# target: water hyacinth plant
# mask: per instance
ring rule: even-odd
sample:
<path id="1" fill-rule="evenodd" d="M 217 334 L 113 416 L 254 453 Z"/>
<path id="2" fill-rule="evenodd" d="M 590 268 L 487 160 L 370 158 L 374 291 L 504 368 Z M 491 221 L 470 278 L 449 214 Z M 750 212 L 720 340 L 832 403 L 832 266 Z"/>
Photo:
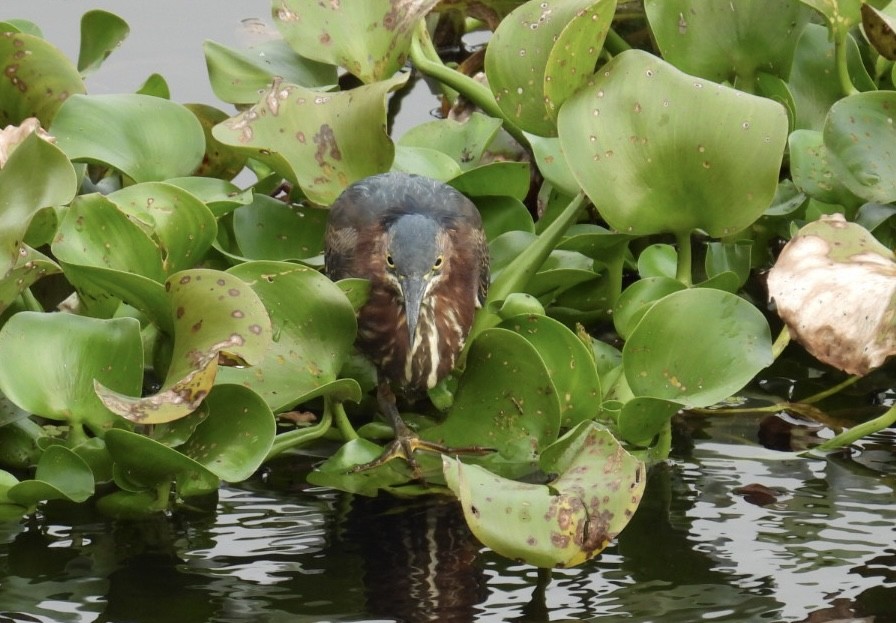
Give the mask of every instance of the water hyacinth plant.
<path id="1" fill-rule="evenodd" d="M 458 497 L 474 535 L 499 553 L 542 567 L 578 564 L 596 555 L 623 529 L 641 501 L 647 466 L 668 456 L 673 416 L 683 411 L 708 409 L 740 393 L 780 357 L 791 335 L 823 364 L 865 376 L 891 354 L 894 190 L 894 44 L 891 11 L 860 2 L 645 0 L 642 4 L 604 0 L 370 0 L 354 3 L 272 0 L 272 20 L 282 36 L 241 51 L 208 41 L 204 47 L 209 79 L 222 108 L 170 101 L 164 77 L 151 76 L 137 93 L 91 95 L 83 82 L 127 36 L 130 26 L 104 10 L 84 14 L 79 59 L 69 60 L 31 22 L 0 21 L 0 346 L 0 515 L 15 520 L 47 500 L 90 501 L 117 518 L 165 511 L 249 476 L 266 461 L 300 447 L 327 453 L 309 481 L 359 494 L 443 494 Z M 446 181 L 472 199 L 482 214 L 491 257 L 492 285 L 452 376 L 404 413 L 422 437 L 456 447 L 482 445 L 494 450 L 480 457 L 420 456 L 422 482 L 398 460 L 360 473 L 351 469 L 380 455 L 384 438 L 370 397 L 376 375 L 354 351 L 356 314 L 368 295 L 365 280 L 330 281 L 320 272 L 327 207 L 353 181 L 394 169 Z M 390 104 L 422 76 L 449 112 L 395 137 L 390 134 Z M 821 323 L 801 318 L 829 285 L 870 297 Z M 821 449 L 836 448 L 893 423 L 895 411 L 833 436 Z M 447 58 L 471 30 L 485 31 L 488 46 L 458 64 Z M 793 238 L 769 278 L 772 304 L 755 277 L 775 263 L 778 242 Z M 856 309 L 876 322 L 856 332 Z M 824 350 L 834 333 L 845 357 Z"/>

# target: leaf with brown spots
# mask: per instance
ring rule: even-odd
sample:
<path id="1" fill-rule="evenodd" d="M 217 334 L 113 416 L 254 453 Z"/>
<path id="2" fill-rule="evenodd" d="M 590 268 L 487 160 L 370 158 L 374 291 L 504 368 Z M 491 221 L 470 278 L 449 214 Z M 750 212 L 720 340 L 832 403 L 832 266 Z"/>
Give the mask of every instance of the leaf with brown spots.
<path id="1" fill-rule="evenodd" d="M 276 25 L 286 40 L 298 54 L 307 58 L 343 67 L 366 83 L 370 83 L 388 78 L 401 68 L 407 57 L 414 26 L 437 4 L 438 0 L 365 0 L 361 2 L 310 2 L 298 0 L 275 0 L 272 9 Z"/>
<path id="2" fill-rule="evenodd" d="M 560 474 L 545 486 L 507 480 L 474 465 L 466 465 L 455 459 L 443 458 L 443 471 L 449 487 L 459 497 L 468 524 L 478 539 L 501 555 L 545 568 L 576 566 L 599 554 L 623 529 L 633 515 L 642 497 L 646 480 L 644 463 L 626 452 L 609 432 L 588 421 L 578 426 L 544 451 L 541 460 L 542 470 Z"/>
<path id="3" fill-rule="evenodd" d="M 175 273 L 165 283 L 173 311 L 174 341 L 171 363 L 160 392 L 151 396 L 135 398 L 117 393 L 97 384 L 96 391 L 107 407 L 122 416 L 139 423 L 161 423 L 176 420 L 194 411 L 208 394 L 216 378 L 220 354 L 252 366 L 261 361 L 272 340 L 270 320 L 264 305 L 249 285 L 233 275 L 210 269 L 194 269 Z"/>

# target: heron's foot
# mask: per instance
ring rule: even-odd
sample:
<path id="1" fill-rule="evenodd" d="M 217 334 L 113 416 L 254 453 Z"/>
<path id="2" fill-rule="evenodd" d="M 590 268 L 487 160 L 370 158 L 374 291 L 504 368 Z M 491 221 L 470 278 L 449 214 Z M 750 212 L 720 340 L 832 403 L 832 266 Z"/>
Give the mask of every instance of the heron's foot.
<path id="1" fill-rule="evenodd" d="M 408 430 L 398 435 L 385 449 L 379 457 L 367 463 L 356 465 L 351 470 L 352 474 L 379 467 L 394 459 L 402 459 L 407 463 L 415 479 L 422 479 L 422 472 L 415 456 L 416 451 L 422 451 L 444 455 L 468 455 L 479 456 L 494 452 L 493 448 L 477 446 L 457 447 L 450 447 L 442 444 L 421 439 L 414 433 Z"/>

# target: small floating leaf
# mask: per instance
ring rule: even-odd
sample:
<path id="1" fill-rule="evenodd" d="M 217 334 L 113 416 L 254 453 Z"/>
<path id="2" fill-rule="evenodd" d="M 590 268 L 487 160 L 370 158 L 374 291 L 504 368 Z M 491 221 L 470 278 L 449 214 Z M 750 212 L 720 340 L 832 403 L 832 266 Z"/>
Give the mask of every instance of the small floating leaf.
<path id="1" fill-rule="evenodd" d="M 93 473 L 88 465 L 71 450 L 61 445 L 55 444 L 48 447 L 43 453 L 38 463 L 34 479 L 20 482 L 9 488 L 6 493 L 9 499 L 23 506 L 30 506 L 44 500 L 62 499 L 77 502 L 84 502 L 94 493 L 94 480 Z"/>

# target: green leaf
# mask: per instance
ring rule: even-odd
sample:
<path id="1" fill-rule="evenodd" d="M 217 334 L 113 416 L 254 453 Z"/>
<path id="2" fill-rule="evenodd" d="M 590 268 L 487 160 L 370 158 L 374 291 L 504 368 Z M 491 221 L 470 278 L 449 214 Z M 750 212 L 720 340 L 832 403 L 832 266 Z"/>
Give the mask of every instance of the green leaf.
<path id="1" fill-rule="evenodd" d="M 63 499 L 75 502 L 84 502 L 94 493 L 94 481 L 93 474 L 89 466 L 71 450 L 61 445 L 53 444 L 46 449 L 38 463 L 34 479 L 20 482 L 9 488 L 6 493 L 9 499 L 23 506 L 30 506 L 44 500 Z"/>
<path id="2" fill-rule="evenodd" d="M 4 79 L 0 81 L 0 127 L 18 124 L 30 117 L 37 117 L 44 128 L 48 127 L 62 104 L 72 95 L 85 92 L 85 86 L 77 69 L 61 51 L 40 37 L 30 34 L 14 33 L 0 37 L 0 67 L 4 68 Z"/>
<path id="3" fill-rule="evenodd" d="M 323 244 L 327 215 L 327 210 L 287 203 L 264 195 L 255 195 L 252 203 L 235 211 L 233 217 L 233 228 L 234 238 L 243 257 L 255 260 L 285 260 L 304 259 L 320 255 L 323 251 Z"/>
<path id="4" fill-rule="evenodd" d="M 400 74 L 391 79 L 339 93 L 324 93 L 276 81 L 255 106 L 215 127 L 212 134 L 215 138 L 266 164 L 291 181 L 298 184 L 309 199 L 321 205 L 330 205 L 348 184 L 368 176 L 390 170 L 395 149 L 386 132 L 386 94 L 406 84 L 408 74 Z"/>
<path id="5" fill-rule="evenodd" d="M 619 434 L 628 442 L 645 446 L 649 446 L 655 435 L 661 432 L 668 424 L 673 416 L 684 406 L 679 403 L 645 396 L 637 396 L 623 404 L 618 420 L 618 426 Z"/>
<path id="6" fill-rule="evenodd" d="M 98 69 L 105 60 L 127 37 L 130 30 L 127 22 L 114 14 L 101 10 L 92 10 L 85 13 L 81 19 L 81 37 L 78 61 L 78 69 L 82 75 L 86 75 Z"/>
<path id="7" fill-rule="evenodd" d="M 659 300 L 650 307 L 632 331 L 623 349 L 623 362 L 626 378 L 635 395 L 656 398 L 680 403 L 688 407 L 703 407 L 722 401 L 741 389 L 772 361 L 770 328 L 761 312 L 745 300 L 730 293 L 714 289 L 695 288 L 672 293 Z"/>
<path id="8" fill-rule="evenodd" d="M 109 95 L 75 95 L 67 99 L 55 117 L 50 131 L 57 139 L 58 144 L 71 160 L 98 163 L 115 169 L 137 182 L 162 181 L 168 178 L 189 175 L 199 166 L 206 150 L 202 127 L 197 118 L 183 106 L 167 100 L 140 94 L 113 94 Z"/>
<path id="9" fill-rule="evenodd" d="M 861 20 L 861 10 L 862 0 L 799 0 L 804 4 L 811 7 L 820 13 L 828 23 L 828 27 L 835 36 L 841 35 L 847 32 Z"/>
<path id="10" fill-rule="evenodd" d="M 180 449 L 186 455 L 197 461 L 225 482 L 239 482 L 249 477 L 260 467 L 272 445 L 276 429 L 274 417 L 271 411 L 260 396 L 251 390 L 238 385 L 219 385 L 214 388 L 208 398 L 209 416 L 198 425 L 194 433 Z"/>
<path id="11" fill-rule="evenodd" d="M 499 106 L 505 115 L 525 131 L 542 136 L 555 136 L 557 111 L 566 99 L 590 80 L 616 8 L 616 0 L 564 0 L 547 3 L 537 0 L 530 0 L 515 10 L 503 20 L 493 35 L 486 50 L 485 67 L 489 85 Z"/>
<path id="12" fill-rule="evenodd" d="M 283 39 L 265 42 L 246 51 L 234 50 L 212 41 L 204 41 L 203 48 L 211 86 L 216 96 L 223 101 L 234 104 L 254 104 L 258 99 L 258 94 L 270 86 L 276 76 L 284 82 L 324 90 L 337 84 L 336 69 L 334 65 L 313 61 L 296 54 Z"/>
<path id="13" fill-rule="evenodd" d="M 482 332 L 470 347 L 466 369 L 460 379 L 454 401 L 444 422 L 421 432 L 422 437 L 452 447 L 482 446 L 494 448 L 498 451 L 483 458 L 479 461 L 497 471 L 503 463 L 515 475 L 529 471 L 538 451 L 558 438 L 561 417 L 560 400 L 548 370 L 537 350 L 527 339 L 515 332 L 505 329 L 493 328 Z"/>
<path id="14" fill-rule="evenodd" d="M 122 489 L 136 493 L 168 484 L 176 478 L 179 482 L 190 483 L 186 491 L 179 491 L 180 495 L 205 493 L 218 489 L 219 479 L 202 464 L 178 451 L 141 434 L 121 429 L 112 429 L 106 435 L 105 440 L 108 448 L 115 462 L 116 482 Z M 163 501 L 162 508 L 167 507 L 167 501 Z"/>
<path id="15" fill-rule="evenodd" d="M 787 79 L 797 41 L 813 12 L 806 7 L 791 0 L 749 0 L 733 4 L 695 0 L 645 0 L 645 9 L 651 30 L 664 59 L 686 73 L 718 82 L 727 82 L 754 93 L 759 71 L 766 72 Z"/>
<path id="16" fill-rule="evenodd" d="M 33 218 L 43 208 L 65 204 L 72 200 L 77 191 L 77 177 L 71 164 L 60 149 L 32 133 L 14 149 L 4 167 L 0 168 L 0 231 L 0 279 L 6 288 L 12 270 L 23 267 L 22 259 L 31 253 L 23 244 L 26 233 Z M 0 311 L 12 301 L 2 296 Z"/>
<path id="17" fill-rule="evenodd" d="M 646 52 L 631 49 L 618 55 L 601 70 L 593 84 L 576 93 L 560 111 L 559 122 L 561 145 L 575 177 L 609 224 L 620 232 L 646 235 L 663 232 L 686 233 L 699 228 L 716 237 L 730 235 L 752 224 L 769 205 L 775 193 L 788 127 L 786 111 L 778 103 L 743 93 L 687 75 Z"/>
<path id="18" fill-rule="evenodd" d="M 822 131 L 800 129 L 791 133 L 788 139 L 790 154 L 790 169 L 793 182 L 796 188 L 806 195 L 824 203 L 839 204 L 851 212 L 863 201 L 846 187 L 843 179 L 834 173 L 831 164 L 832 156 L 825 145 Z"/>
<path id="19" fill-rule="evenodd" d="M 118 420 L 100 401 L 93 390 L 95 380 L 120 392 L 138 395 L 143 381 L 143 354 L 138 322 L 132 318 L 102 320 L 59 313 L 20 312 L 11 317 L 0 330 L 0 391 L 23 410 L 51 419 L 67 421 L 74 425 L 86 424 L 99 434 Z"/>
<path id="20" fill-rule="evenodd" d="M 823 135 L 830 165 L 836 176 L 851 192 L 868 201 L 889 203 L 896 200 L 896 161 L 894 147 L 896 132 L 893 121 L 896 114 L 896 93 L 889 91 L 877 91 L 852 95 L 837 102 L 830 109 L 825 123 Z"/>
<path id="21" fill-rule="evenodd" d="M 230 272 L 250 285 L 270 314 L 275 340 L 268 346 L 262 359 L 253 368 L 224 368 L 219 371 L 218 383 L 242 383 L 261 395 L 275 412 L 317 396 L 333 394 L 340 399 L 360 400 L 360 390 L 356 385 L 334 384 L 342 367 L 352 350 L 356 329 L 355 313 L 350 302 L 339 288 L 316 270 L 297 264 L 258 261 L 233 267 Z"/>
<path id="22" fill-rule="evenodd" d="M 400 69 L 406 60 L 414 27 L 418 21 L 437 4 L 437 0 L 415 0 L 398 4 L 392 0 L 366 0 L 362 3 L 346 4 L 338 3 L 309 3 L 298 0 L 275 0 L 272 9 L 277 27 L 294 50 L 304 57 L 343 67 L 366 83 L 387 79 Z"/>
<path id="23" fill-rule="evenodd" d="M 152 424 L 167 422 L 183 417 L 194 411 L 208 394 L 215 380 L 220 354 L 236 360 L 242 365 L 252 365 L 260 362 L 271 343 L 271 324 L 263 304 L 247 284 L 231 274 L 209 269 L 193 269 L 175 273 L 165 283 L 173 312 L 174 342 L 170 365 L 159 393 L 137 399 L 134 395 L 112 390 L 101 383 L 97 383 L 97 392 L 105 405 L 114 412 L 135 422 Z"/>
<path id="24" fill-rule="evenodd" d="M 184 106 L 195 115 L 202 126 L 205 142 L 205 153 L 202 163 L 192 174 L 206 178 L 219 178 L 223 180 L 230 180 L 237 176 L 245 167 L 247 159 L 245 155 L 218 141 L 212 134 L 213 126 L 228 119 L 228 114 L 216 108 L 203 104 L 188 104 Z"/>
<path id="25" fill-rule="evenodd" d="M 561 425 L 566 429 L 598 416 L 601 388 L 594 362 L 594 358 L 579 337 L 558 321 L 542 315 L 523 315 L 506 320 L 500 327 L 511 330 L 522 336 L 534 346 L 543 360 L 560 399 L 561 413 Z"/>
<path id="26" fill-rule="evenodd" d="M 535 485 L 507 480 L 474 465 L 466 465 L 455 459 L 443 458 L 443 471 L 449 486 L 460 500 L 469 528 L 479 540 L 501 555 L 543 568 L 576 566 L 592 558 L 602 551 L 627 524 L 639 504 L 646 481 L 644 464 L 626 452 L 608 431 L 599 429 L 592 423 L 583 423 L 546 451 L 542 460 L 542 469 L 559 475 L 547 485 Z"/>
<path id="27" fill-rule="evenodd" d="M 151 232 L 162 255 L 163 267 L 166 274 L 193 267 L 200 262 L 216 236 L 217 228 L 215 217 L 204 203 L 188 192 L 176 186 L 160 182 L 148 182 L 133 185 L 107 195 L 107 199 L 115 203 L 122 212 Z"/>
<path id="28" fill-rule="evenodd" d="M 628 339 L 637 324 L 651 305 L 669 294 L 683 290 L 687 287 L 676 279 L 661 276 L 643 277 L 633 283 L 624 290 L 618 300 L 612 316 L 615 329 L 623 339 Z"/>
<path id="29" fill-rule="evenodd" d="M 461 122 L 450 119 L 432 120 L 412 127 L 399 139 L 398 144 L 403 147 L 422 148 L 435 150 L 448 156 L 464 171 L 477 167 L 481 164 L 486 150 L 496 138 L 501 127 L 501 120 L 474 111 L 467 120 Z"/>

